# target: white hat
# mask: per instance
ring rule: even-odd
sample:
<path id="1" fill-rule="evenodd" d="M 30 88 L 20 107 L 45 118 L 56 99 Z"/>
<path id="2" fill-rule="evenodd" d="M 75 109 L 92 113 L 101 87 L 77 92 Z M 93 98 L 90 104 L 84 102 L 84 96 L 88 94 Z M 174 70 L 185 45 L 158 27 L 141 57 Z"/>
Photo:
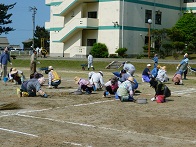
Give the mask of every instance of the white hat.
<path id="1" fill-rule="evenodd" d="M 151 64 L 147 64 L 147 67 L 151 67 Z"/>
<path id="2" fill-rule="evenodd" d="M 75 84 L 78 84 L 81 78 L 77 76 L 73 79 L 75 80 Z"/>
<path id="3" fill-rule="evenodd" d="M 49 65 L 48 70 L 53 70 L 53 68 L 54 67 L 50 66 Z"/>
<path id="4" fill-rule="evenodd" d="M 12 68 L 12 71 L 9 73 L 14 74 L 18 72 L 16 68 Z"/>
<path id="5" fill-rule="evenodd" d="M 101 71 L 98 72 L 103 76 L 103 72 Z"/>
<path id="6" fill-rule="evenodd" d="M 134 80 L 134 78 L 130 76 L 128 79 L 130 82 L 135 83 Z"/>

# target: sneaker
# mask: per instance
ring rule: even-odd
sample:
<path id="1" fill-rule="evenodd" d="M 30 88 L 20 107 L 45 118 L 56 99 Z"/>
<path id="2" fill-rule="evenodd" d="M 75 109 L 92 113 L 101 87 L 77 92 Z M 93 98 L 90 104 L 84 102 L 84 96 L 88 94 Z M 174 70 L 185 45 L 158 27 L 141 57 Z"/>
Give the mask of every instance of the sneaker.
<path id="1" fill-rule="evenodd" d="M 156 100 L 154 96 L 152 99 L 151 97 L 151 101 L 155 101 Z"/>
<path id="2" fill-rule="evenodd" d="M 26 92 L 22 92 L 22 97 L 28 97 L 30 95 Z"/>

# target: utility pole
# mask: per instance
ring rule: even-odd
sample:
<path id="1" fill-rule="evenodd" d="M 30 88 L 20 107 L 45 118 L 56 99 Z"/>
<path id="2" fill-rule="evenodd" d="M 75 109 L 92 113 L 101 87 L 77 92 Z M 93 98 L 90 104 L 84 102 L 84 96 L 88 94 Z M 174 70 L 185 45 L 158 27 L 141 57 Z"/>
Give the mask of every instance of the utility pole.
<path id="1" fill-rule="evenodd" d="M 30 9 L 30 11 L 34 12 L 32 14 L 33 28 L 33 34 L 32 47 L 34 50 L 34 40 L 35 36 L 34 38 L 35 30 L 35 16 L 37 9 L 34 5 L 34 7 L 29 7 Z"/>

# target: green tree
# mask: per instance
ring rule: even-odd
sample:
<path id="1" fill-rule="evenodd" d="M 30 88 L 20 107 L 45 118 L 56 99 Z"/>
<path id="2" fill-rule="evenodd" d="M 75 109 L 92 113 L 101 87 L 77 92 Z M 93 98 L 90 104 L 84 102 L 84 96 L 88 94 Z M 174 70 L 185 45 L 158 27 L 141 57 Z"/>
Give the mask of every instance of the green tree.
<path id="1" fill-rule="evenodd" d="M 179 19 L 173 28 L 172 27 L 168 33 L 169 38 L 170 37 L 172 41 L 177 42 L 183 42 L 189 46 L 189 44 L 194 44 L 192 45 L 196 46 L 196 18 L 193 12 L 191 11 L 186 11 L 183 16 Z M 194 51 L 195 49 L 196 48 L 192 49 Z"/>
<path id="2" fill-rule="evenodd" d="M 49 40 L 50 36 L 48 31 L 45 29 L 45 27 L 36 26 L 35 35 L 34 33 L 35 38 L 34 42 L 35 40 L 35 47 L 41 47 L 41 40 L 43 37 L 44 43 L 44 48 L 48 48 L 49 46 Z"/>
<path id="3" fill-rule="evenodd" d="M 8 5 L 7 5 L 0 3 L 0 35 L 3 33 L 8 34 L 8 32 L 13 31 L 15 30 L 11 27 L 7 26 L 8 24 L 12 23 L 12 20 L 10 20 L 11 15 L 12 16 L 11 12 L 9 15 L 8 12 L 9 10 L 13 8 L 14 8 L 14 7 L 16 3 Z"/>
<path id="4" fill-rule="evenodd" d="M 172 44 L 166 43 L 167 44 L 163 44 L 162 47 L 165 49 L 167 57 L 169 54 L 169 53 L 173 48 Z"/>
<path id="5" fill-rule="evenodd" d="M 121 57 L 125 57 L 126 55 L 127 48 L 120 48 L 116 50 L 115 53 L 119 53 L 117 54 Z"/>
<path id="6" fill-rule="evenodd" d="M 183 42 L 175 41 L 177 42 L 173 42 L 173 48 L 177 50 L 178 51 L 183 51 L 183 50 L 185 47 L 185 43 Z"/>
<path id="7" fill-rule="evenodd" d="M 91 51 L 91 55 L 92 53 L 93 57 L 100 58 L 107 58 L 109 53 L 108 52 L 107 46 L 105 44 L 101 43 L 95 43 L 92 48 Z"/>

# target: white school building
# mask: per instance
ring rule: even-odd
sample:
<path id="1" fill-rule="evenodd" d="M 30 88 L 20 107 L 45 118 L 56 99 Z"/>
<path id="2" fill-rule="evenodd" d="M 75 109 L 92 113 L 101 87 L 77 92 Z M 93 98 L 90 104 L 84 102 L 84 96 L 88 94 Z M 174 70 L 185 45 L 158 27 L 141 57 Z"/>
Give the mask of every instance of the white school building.
<path id="1" fill-rule="evenodd" d="M 130 55 L 135 55 L 143 53 L 143 46 L 148 45 L 148 32 L 149 26 L 148 19 L 152 20 L 150 27 L 154 29 L 171 28 L 182 15 L 182 10 L 191 10 L 196 11 L 196 0 L 45 0 L 45 4 L 50 7 L 50 22 L 45 22 L 45 28 L 50 31 L 50 56 L 70 57 L 79 58 L 86 57 L 90 51 L 94 43 L 104 43 L 108 48 L 109 54 L 115 54 L 116 49 L 124 47 L 128 49 L 127 54 Z"/>

